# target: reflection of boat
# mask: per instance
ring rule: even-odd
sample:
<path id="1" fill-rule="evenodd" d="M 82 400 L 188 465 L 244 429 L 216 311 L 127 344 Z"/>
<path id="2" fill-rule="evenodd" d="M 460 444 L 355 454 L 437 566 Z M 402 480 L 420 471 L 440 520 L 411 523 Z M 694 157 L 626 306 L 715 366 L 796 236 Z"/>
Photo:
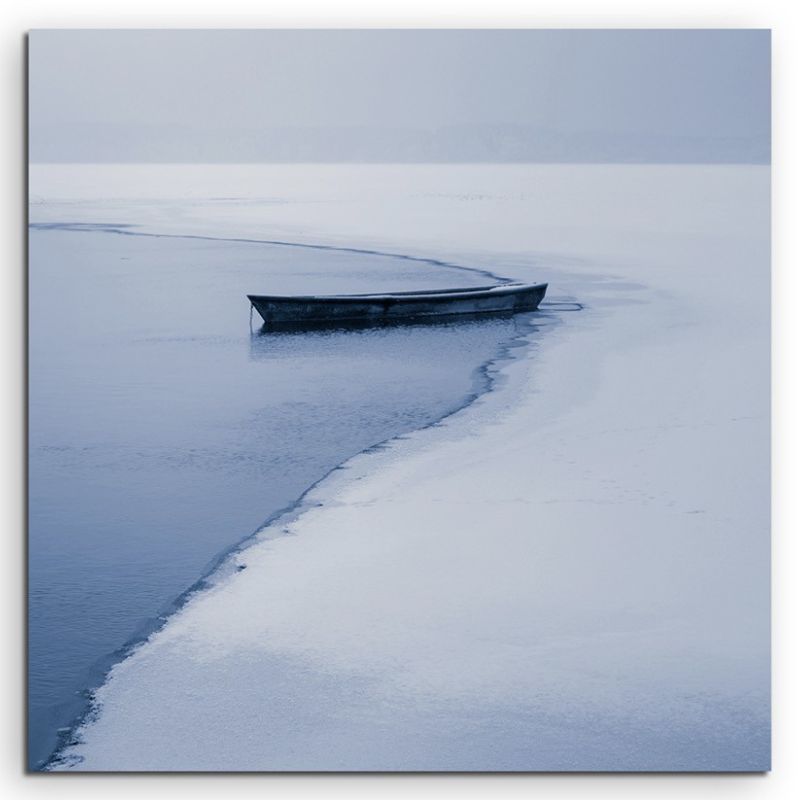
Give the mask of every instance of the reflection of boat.
<path id="1" fill-rule="evenodd" d="M 530 284 L 509 283 L 482 287 L 372 294 L 309 296 L 248 295 L 248 299 L 270 328 L 297 328 L 357 324 L 376 324 L 409 321 L 419 322 L 431 318 L 535 311 L 546 293 L 547 283 Z"/>

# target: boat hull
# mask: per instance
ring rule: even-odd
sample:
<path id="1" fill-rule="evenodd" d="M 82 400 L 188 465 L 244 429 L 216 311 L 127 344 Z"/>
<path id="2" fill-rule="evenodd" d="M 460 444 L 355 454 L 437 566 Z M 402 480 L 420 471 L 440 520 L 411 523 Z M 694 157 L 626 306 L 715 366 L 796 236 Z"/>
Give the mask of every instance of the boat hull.
<path id="1" fill-rule="evenodd" d="M 506 314 L 536 310 L 547 291 L 547 283 L 534 284 L 511 284 L 498 286 L 424 292 L 403 292 L 380 295 L 301 296 L 291 297 L 260 295 L 248 295 L 248 299 L 261 316 L 268 328 L 294 328 L 344 325 L 375 325 L 408 322 L 433 321 L 439 318 L 450 319 L 455 317 L 494 314 Z"/>

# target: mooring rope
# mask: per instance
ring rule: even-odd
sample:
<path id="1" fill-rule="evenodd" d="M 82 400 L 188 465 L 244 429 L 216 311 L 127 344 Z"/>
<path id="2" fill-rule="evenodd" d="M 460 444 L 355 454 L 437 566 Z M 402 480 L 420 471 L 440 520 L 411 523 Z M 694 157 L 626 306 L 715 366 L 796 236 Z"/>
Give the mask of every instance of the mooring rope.
<path id="1" fill-rule="evenodd" d="M 561 311 L 579 311 L 584 309 L 584 305 L 578 302 L 556 301 L 548 301 L 540 303 L 539 307 L 553 307 L 572 306 L 569 308 L 560 308 Z"/>

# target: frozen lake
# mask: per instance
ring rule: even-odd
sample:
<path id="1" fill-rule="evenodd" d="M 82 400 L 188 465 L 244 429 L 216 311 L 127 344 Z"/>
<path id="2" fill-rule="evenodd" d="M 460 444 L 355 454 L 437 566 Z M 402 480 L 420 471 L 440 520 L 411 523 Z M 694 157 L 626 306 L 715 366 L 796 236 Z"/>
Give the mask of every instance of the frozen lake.
<path id="1" fill-rule="evenodd" d="M 317 486 L 300 516 L 267 527 L 154 635 L 115 667 L 95 696 L 96 715 L 76 732 L 57 767 L 81 770 L 765 770 L 769 762 L 769 168 L 756 166 L 518 165 L 44 166 L 32 170 L 33 222 L 138 223 L 140 231 L 309 242 L 406 253 L 487 268 L 514 279 L 550 281 L 549 299 L 579 299 L 587 308 L 540 333 L 514 329 L 408 335 L 408 350 L 366 336 L 348 341 L 332 363 L 315 351 L 304 402 L 317 390 L 316 362 L 348 375 L 340 411 L 301 409 L 293 419 L 323 418 L 325 434 L 341 425 L 352 452 L 360 449 L 346 420 L 353 403 L 364 405 L 352 427 L 362 429 L 367 381 L 353 384 L 352 352 L 375 345 L 375 381 L 394 381 L 398 363 L 409 373 L 400 396 L 418 397 L 414 386 L 447 388 L 436 413 L 446 412 L 474 390 L 474 364 L 509 338 L 523 333 L 526 344 L 493 368 L 493 389 L 437 426 L 423 427 L 435 413 L 401 421 L 416 430 L 382 449 L 357 456 Z M 33 383 L 31 425 L 43 435 L 73 431 L 75 447 L 98 448 L 123 436 L 101 412 L 65 402 L 72 381 L 93 371 L 110 377 L 121 418 L 156 417 L 154 433 L 138 429 L 116 468 L 142 463 L 136 480 L 149 480 L 150 462 L 181 452 L 203 487 L 228 499 L 243 491 L 242 467 L 214 460 L 221 453 L 263 453 L 286 440 L 287 425 L 271 425 L 258 403 L 280 379 L 278 355 L 255 357 L 240 298 L 253 281 L 213 274 L 196 291 L 210 302 L 193 308 L 175 301 L 181 258 L 166 271 L 171 292 L 154 298 L 149 290 L 119 300 L 134 331 L 60 351 L 47 320 L 70 299 L 71 313 L 99 315 L 106 331 L 121 323 L 107 302 L 78 311 L 82 296 L 51 274 L 51 303 L 31 348 L 31 378 L 37 356 L 62 374 L 38 400 Z M 56 530 L 72 498 L 88 494 L 77 479 L 41 527 L 58 540 L 65 569 L 93 557 L 93 543 L 74 554 L 88 527 L 66 536 Z M 193 550 L 208 498 L 187 476 L 202 499 L 198 514 L 191 499 L 177 565 Z M 36 229 L 60 258 L 69 259 L 68 237 L 136 238 L 110 234 Z M 37 589 L 49 593 L 60 567 L 57 545 L 37 544 L 33 517 L 31 550 L 52 563 Z M 292 360 L 282 365 L 295 382 L 307 375 L 295 341 L 269 340 Z M 208 334 L 209 308 L 235 307 L 216 344 Z M 41 463 L 67 477 L 78 472 L 39 439 Z M 184 571 L 189 586 L 227 542 L 219 541 Z M 154 390 L 127 402 L 128 382 L 152 369 Z M 447 271 L 404 260 L 400 272 L 451 281 Z M 164 467 L 166 498 L 143 506 L 181 508 L 169 480 L 181 464 Z M 214 441 L 210 454 L 185 455 L 197 434 Z M 70 619 L 80 618 L 105 600 L 79 589 L 85 602 Z M 148 569 L 175 569 L 167 544 Z M 267 511 L 241 522 L 241 536 L 257 526 Z M 265 471 L 248 485 L 266 498 Z M 155 368 L 149 355 L 159 347 L 169 368 Z M 142 296 L 157 307 L 154 332 Z M 334 394 L 319 383 L 319 408 Z M 125 553 L 108 548 L 123 573 Z M 144 536 L 164 537 L 150 519 Z M 142 630 L 147 610 L 127 625 Z M 120 594 L 117 576 L 105 592 Z M 191 340 L 202 325 L 203 347 Z"/>
<path id="2" fill-rule="evenodd" d="M 249 332 L 246 292 L 337 292 L 482 283 L 486 276 L 419 261 L 374 255 L 239 242 L 124 235 L 101 225 L 33 226 L 30 243 L 30 751 L 32 767 L 53 751 L 57 732 L 85 709 L 86 690 L 96 684 L 127 642 L 146 633 L 179 596 L 207 572 L 218 556 L 258 528 L 270 515 L 294 502 L 306 488 L 348 457 L 383 440 L 426 425 L 457 408 L 484 385 L 478 368 L 525 324 L 519 319 L 361 331 L 262 335 Z"/>

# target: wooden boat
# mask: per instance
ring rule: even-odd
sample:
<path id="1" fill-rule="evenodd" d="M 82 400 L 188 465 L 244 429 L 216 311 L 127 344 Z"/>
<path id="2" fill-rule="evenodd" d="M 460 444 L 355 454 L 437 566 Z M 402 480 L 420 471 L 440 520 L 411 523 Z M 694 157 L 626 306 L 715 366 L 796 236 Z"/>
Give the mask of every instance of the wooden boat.
<path id="1" fill-rule="evenodd" d="M 248 295 L 248 299 L 261 316 L 268 328 L 298 328 L 360 325 L 376 325 L 386 323 L 434 321 L 439 318 L 448 319 L 456 317 L 536 311 L 545 294 L 548 284 L 507 283 L 490 286 L 420 291 L 407 291 L 376 294 L 289 296 L 265 295 Z"/>

